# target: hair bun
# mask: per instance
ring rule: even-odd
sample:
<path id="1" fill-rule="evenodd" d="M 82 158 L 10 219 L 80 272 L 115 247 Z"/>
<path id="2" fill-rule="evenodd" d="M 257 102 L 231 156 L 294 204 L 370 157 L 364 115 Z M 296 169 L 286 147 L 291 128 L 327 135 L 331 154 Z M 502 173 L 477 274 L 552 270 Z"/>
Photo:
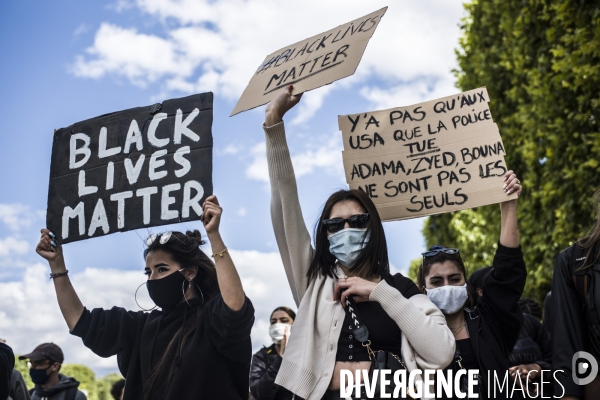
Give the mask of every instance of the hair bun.
<path id="1" fill-rule="evenodd" d="M 201 234 L 199 230 L 195 229 L 194 231 L 189 231 L 191 230 L 186 231 L 186 235 L 191 238 L 195 240 L 194 241 L 200 245 L 203 245 L 205 242 L 202 238 Z"/>

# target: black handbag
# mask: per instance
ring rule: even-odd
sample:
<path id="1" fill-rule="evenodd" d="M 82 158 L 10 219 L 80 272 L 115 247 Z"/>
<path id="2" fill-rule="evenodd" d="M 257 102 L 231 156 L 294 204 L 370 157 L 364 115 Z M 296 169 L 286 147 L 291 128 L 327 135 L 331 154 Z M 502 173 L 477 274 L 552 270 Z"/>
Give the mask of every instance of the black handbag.
<path id="1" fill-rule="evenodd" d="M 400 356 L 388 351 L 382 350 L 373 350 L 369 338 L 369 333 L 367 327 L 360 322 L 360 314 L 351 295 L 346 298 L 346 312 L 350 315 L 355 326 L 354 332 L 354 336 L 367 350 L 371 364 L 369 374 L 371 385 L 375 385 L 375 395 L 378 396 L 380 391 L 380 382 L 381 370 L 391 370 L 390 383 L 385 393 L 392 394 L 395 389 L 395 384 L 393 378 L 394 373 L 399 370 L 406 370 L 408 375 L 408 370 Z M 375 370 L 379 371 L 376 379 L 373 379 Z M 407 397 L 411 398 L 407 392 Z"/>

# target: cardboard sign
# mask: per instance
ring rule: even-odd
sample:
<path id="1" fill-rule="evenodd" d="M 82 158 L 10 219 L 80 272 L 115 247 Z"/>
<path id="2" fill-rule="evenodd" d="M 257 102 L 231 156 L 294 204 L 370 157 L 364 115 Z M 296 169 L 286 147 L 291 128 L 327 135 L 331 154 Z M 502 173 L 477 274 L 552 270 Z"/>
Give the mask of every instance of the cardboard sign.
<path id="1" fill-rule="evenodd" d="M 382 220 L 405 219 L 459 210 L 501 202 L 516 198 L 515 194 L 508 196 L 502 189 L 504 173 L 508 171 L 504 160 L 505 148 L 488 106 L 489 98 L 485 87 L 459 94 L 410 106 L 338 117 L 339 128 L 342 132 L 344 145 L 343 159 L 347 182 L 351 188 L 365 191 L 376 204 Z"/>
<path id="2" fill-rule="evenodd" d="M 283 48 L 267 56 L 255 73 L 232 112 L 231 116 L 265 104 L 275 98 L 283 87 L 290 84 L 294 85 L 293 93 L 297 94 L 320 87 L 351 75 L 355 72 L 369 40 L 387 9 L 387 6 L 377 11 L 328 31 Z"/>
<path id="3" fill-rule="evenodd" d="M 201 203 L 212 193 L 212 119 L 213 93 L 204 93 L 183 98 L 167 100 L 162 103 L 99 116 L 55 131 L 52 152 L 47 213 L 47 227 L 56 234 L 60 243 L 67 243 L 116 232 L 193 220 L 197 220 L 202 213 Z"/>

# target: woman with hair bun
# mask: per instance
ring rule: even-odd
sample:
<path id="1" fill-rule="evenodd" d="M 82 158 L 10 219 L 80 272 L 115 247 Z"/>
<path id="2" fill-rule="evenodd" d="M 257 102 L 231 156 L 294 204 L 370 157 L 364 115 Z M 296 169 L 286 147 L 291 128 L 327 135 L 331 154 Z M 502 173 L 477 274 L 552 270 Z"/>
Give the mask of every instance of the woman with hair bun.
<path id="1" fill-rule="evenodd" d="M 85 345 L 102 358 L 116 355 L 120 371 L 126 379 L 123 400 L 247 399 L 251 350 L 250 332 L 254 321 L 254 308 L 244 293 L 238 273 L 219 232 L 222 210 L 215 195 L 205 200 L 201 218 L 212 248 L 214 262 L 199 248 L 204 243 L 198 230 L 185 232 L 167 232 L 151 235 L 146 241 L 147 247 L 144 251 L 146 282 L 150 296 L 160 310 L 130 311 L 117 307 L 108 310 L 98 309 L 88 310 L 83 306 L 68 277 L 61 246 L 56 243 L 54 234 L 45 228 L 35 251 L 49 262 L 60 308 L 72 335 L 81 337 Z"/>

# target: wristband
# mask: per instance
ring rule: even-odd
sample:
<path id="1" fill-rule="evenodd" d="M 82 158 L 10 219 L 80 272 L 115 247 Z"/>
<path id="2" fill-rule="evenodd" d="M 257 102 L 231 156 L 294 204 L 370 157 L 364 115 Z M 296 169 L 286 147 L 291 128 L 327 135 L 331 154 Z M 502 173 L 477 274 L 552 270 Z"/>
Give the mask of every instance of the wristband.
<path id="1" fill-rule="evenodd" d="M 67 275 L 69 271 L 67 270 L 63 271 L 65 272 L 54 273 L 50 273 L 50 277 L 49 280 L 51 280 L 60 277 L 65 276 Z"/>

